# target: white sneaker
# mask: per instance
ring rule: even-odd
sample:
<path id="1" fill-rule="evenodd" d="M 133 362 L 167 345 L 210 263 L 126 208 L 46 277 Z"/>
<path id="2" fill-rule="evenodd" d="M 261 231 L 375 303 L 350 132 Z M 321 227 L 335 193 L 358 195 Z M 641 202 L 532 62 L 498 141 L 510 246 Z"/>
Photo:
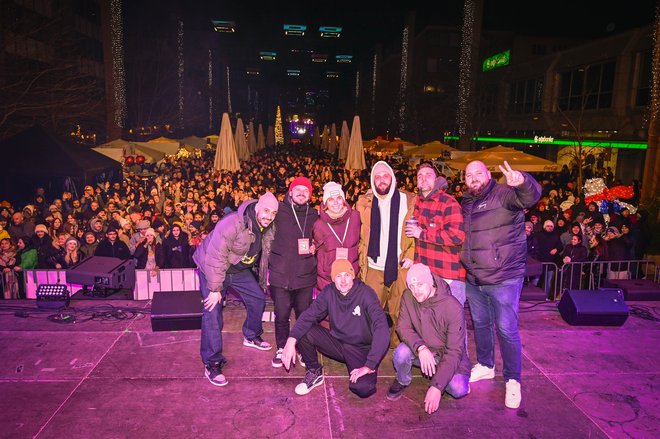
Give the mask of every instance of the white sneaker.
<path id="1" fill-rule="evenodd" d="M 506 387 L 505 406 L 508 408 L 515 409 L 519 408 L 521 401 L 521 386 L 519 382 L 513 379 L 509 379 L 506 383 Z"/>
<path id="2" fill-rule="evenodd" d="M 473 366 L 469 380 L 470 383 L 475 382 L 486 379 L 493 379 L 495 375 L 494 367 L 492 368 L 487 367 L 479 363 Z"/>
<path id="3" fill-rule="evenodd" d="M 301 354 L 299 353 L 297 353 L 297 355 L 298 363 L 301 367 L 306 368 L 306 364 L 304 362 Z"/>
<path id="4" fill-rule="evenodd" d="M 282 363 L 282 359 L 283 349 L 281 348 L 277 349 L 276 353 L 271 363 L 274 368 L 280 368 L 284 365 Z"/>

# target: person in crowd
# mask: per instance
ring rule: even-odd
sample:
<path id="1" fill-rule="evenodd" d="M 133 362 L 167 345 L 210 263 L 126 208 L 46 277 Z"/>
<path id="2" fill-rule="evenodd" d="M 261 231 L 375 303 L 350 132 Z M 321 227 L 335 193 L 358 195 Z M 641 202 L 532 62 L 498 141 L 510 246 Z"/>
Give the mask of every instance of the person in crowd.
<path id="1" fill-rule="evenodd" d="M 631 260 L 631 252 L 633 248 L 633 242 L 628 229 L 626 234 L 621 233 L 614 225 L 607 228 L 604 238 L 607 248 L 607 260 L 612 261 L 627 261 Z M 628 279 L 630 275 L 630 262 L 613 262 L 609 264 L 607 276 L 608 279 Z"/>
<path id="2" fill-rule="evenodd" d="M 417 262 L 407 272 L 407 284 L 409 289 L 405 291 L 399 316 L 398 333 L 402 341 L 393 352 L 393 360 L 396 377 L 389 389 L 387 399 L 394 401 L 399 399 L 412 380 L 412 365 L 419 366 L 423 374 L 432 380 L 424 398 L 425 410 L 430 415 L 438 409 L 443 391 L 455 398 L 461 398 L 469 393 L 468 375 L 471 371 L 465 342 L 467 334 L 463 304 L 453 296 L 448 284 L 439 276 L 431 272 L 430 267 Z"/>
<path id="3" fill-rule="evenodd" d="M 588 251 L 582 242 L 582 234 L 573 234 L 570 243 L 565 246 L 562 253 L 562 261 L 564 265 L 562 268 L 564 282 L 561 289 L 581 289 L 582 283 L 583 267 L 577 263 L 588 261 Z"/>
<path id="4" fill-rule="evenodd" d="M 262 315 L 265 308 L 265 295 L 269 258 L 275 230 L 270 226 L 278 213 L 279 205 L 273 194 L 267 191 L 257 200 L 249 200 L 243 203 L 236 213 L 227 214 L 207 237 L 201 243 L 194 253 L 193 258 L 199 269 L 200 289 L 203 301 L 203 308 L 200 351 L 205 370 L 205 375 L 214 386 L 224 386 L 229 383 L 222 371 L 227 362 L 222 353 L 223 349 L 222 331 L 223 325 L 222 304 L 221 299 L 229 286 L 243 298 L 247 312 L 243 326 L 244 346 L 261 350 L 271 350 L 271 345 L 263 339 Z M 259 272 L 259 282 L 254 278 L 253 269 Z"/>
<path id="5" fill-rule="evenodd" d="M 0 284 L 3 288 L 3 295 L 4 299 L 19 299 L 19 288 L 18 279 L 15 275 L 15 267 L 20 265 L 20 256 L 14 243 L 9 238 L 0 239 L 0 276 L 2 276 L 2 280 Z"/>
<path id="6" fill-rule="evenodd" d="M 205 232 L 209 233 L 213 230 L 219 221 L 222 215 L 216 210 L 212 210 L 210 213 L 209 218 L 209 222 L 205 228 Z"/>
<path id="7" fill-rule="evenodd" d="M 349 390 L 360 398 L 366 398 L 376 393 L 377 370 L 388 349 L 389 333 L 385 314 L 373 290 L 356 277 L 352 264 L 346 259 L 337 259 L 332 264 L 331 275 L 335 282 L 326 286 L 309 307 L 297 320 L 283 349 L 282 362 L 287 371 L 296 361 L 296 347 L 300 352 L 306 368 L 305 376 L 302 382 L 295 387 L 295 394 L 305 395 L 324 382 L 323 369 L 318 358 L 318 352 L 336 361 L 345 363 L 349 374 Z M 330 321 L 330 330 L 319 324 L 327 316 Z"/>
<path id="8" fill-rule="evenodd" d="M 191 247 L 189 241 L 189 236 L 184 232 L 183 232 L 180 224 L 177 223 L 172 225 L 170 232 L 163 242 L 165 268 L 193 268 Z"/>
<path id="9" fill-rule="evenodd" d="M 282 366 L 282 350 L 288 338 L 290 326 L 289 322 L 292 309 L 295 310 L 296 319 L 310 306 L 313 298 L 313 291 L 317 281 L 317 264 L 315 254 L 315 248 L 312 238 L 314 226 L 319 216 L 318 211 L 310 206 L 309 200 L 312 189 L 311 181 L 303 176 L 295 178 L 291 183 L 286 199 L 280 203 L 277 216 L 274 221 L 275 235 L 269 260 L 269 270 L 270 292 L 274 302 L 275 322 L 275 334 L 277 349 L 271 365 L 277 368 Z"/>
<path id="10" fill-rule="evenodd" d="M 26 270 L 31 270 L 37 268 L 38 259 L 36 250 L 32 245 L 31 239 L 27 236 L 19 237 L 17 243 L 18 254 L 20 258 L 20 263 L 14 266 L 14 272 L 17 278 L 19 289 L 19 298 L 26 299 L 24 272 Z"/>
<path id="11" fill-rule="evenodd" d="M 37 268 L 42 269 L 50 269 L 55 267 L 50 264 L 50 261 L 54 253 L 53 243 L 53 239 L 48 235 L 48 231 L 46 226 L 42 224 L 38 224 L 34 229 L 34 236 L 32 236 L 32 243 L 38 254 L 38 263 Z"/>
<path id="12" fill-rule="evenodd" d="M 560 240 L 562 247 L 565 247 L 571 243 L 572 237 L 574 235 L 580 235 L 580 240 L 585 248 L 588 248 L 588 243 L 584 243 L 582 228 L 579 222 L 572 222 L 566 231 L 560 235 Z"/>
<path id="13" fill-rule="evenodd" d="M 605 223 L 603 215 L 599 210 L 599 205 L 593 201 L 589 203 L 585 212 L 585 219 L 591 219 L 592 224 L 599 223 Z"/>
<path id="14" fill-rule="evenodd" d="M 543 225 L 543 230 L 536 234 L 537 240 L 539 245 L 538 249 L 540 263 L 555 263 L 559 262 L 561 251 L 563 248 L 559 234 L 554 230 L 555 226 L 552 220 L 546 220 Z M 544 270 L 543 279 L 546 292 L 550 294 L 553 290 L 552 286 L 553 286 L 554 277 L 556 274 L 553 266 L 545 265 Z"/>
<path id="15" fill-rule="evenodd" d="M 525 235 L 527 238 L 527 261 L 525 267 L 525 283 L 535 285 L 533 286 L 538 286 L 541 275 L 543 272 L 543 267 L 539 258 L 539 242 L 536 238 L 536 233 L 534 233 L 534 224 L 530 221 L 525 221 Z"/>
<path id="16" fill-rule="evenodd" d="M 83 237 L 83 241 L 79 249 L 82 254 L 84 258 L 87 258 L 95 255 L 96 248 L 98 247 L 99 243 L 94 233 L 90 231 L 84 233 Z"/>
<path id="17" fill-rule="evenodd" d="M 58 234 L 65 231 L 63 225 L 62 221 L 59 217 L 54 217 L 52 221 L 52 222 L 48 228 L 48 234 L 51 238 L 55 239 Z"/>
<path id="18" fill-rule="evenodd" d="M 359 213 L 350 206 L 345 197 L 345 193 L 341 185 L 331 180 L 323 186 L 323 196 L 320 211 L 320 219 L 315 222 L 313 234 L 317 261 L 317 280 L 316 287 L 319 292 L 327 285 L 334 282 L 331 276 L 331 265 L 337 259 L 347 259 L 352 265 L 355 273 L 359 273 L 358 250 L 361 222 Z"/>
<path id="19" fill-rule="evenodd" d="M 148 228 L 145 233 L 145 237 L 143 241 L 138 244 L 134 253 L 133 256 L 136 260 L 136 268 L 149 270 L 154 277 L 157 269 L 164 267 L 165 263 L 164 257 L 165 256 L 162 244 L 156 235 L 157 235 L 153 228 Z"/>
<path id="20" fill-rule="evenodd" d="M 359 252 L 360 278 L 375 291 L 383 308 L 387 307 L 392 324 L 390 347 L 395 348 L 399 341 L 395 332 L 402 295 L 406 288 L 405 282 L 407 269 L 413 264 L 414 250 L 414 240 L 404 233 L 406 221 L 412 217 L 415 203 L 415 195 L 404 191 L 398 190 L 394 173 L 391 167 L 384 161 L 379 161 L 371 169 L 371 191 L 359 197 L 356 207 L 362 221 L 360 237 Z"/>
<path id="21" fill-rule="evenodd" d="M 132 258 L 131 252 L 124 242 L 118 239 L 118 231 L 110 226 L 106 231 L 106 235 L 104 239 L 101 240 L 96 248 L 94 255 L 97 256 L 112 257 L 127 260 Z"/>
<path id="22" fill-rule="evenodd" d="M 12 239 L 13 242 L 16 242 L 19 237 L 23 236 L 27 236 L 32 237 L 35 233 L 35 225 L 25 221 L 25 218 L 22 212 L 16 212 L 12 215 L 11 222 L 7 227 L 7 230 Z M 46 231 L 47 234 L 47 228 Z"/>
<path id="23" fill-rule="evenodd" d="M 80 243 L 74 236 L 70 236 L 66 238 L 65 243 L 63 247 L 63 252 L 59 252 L 56 257 L 57 265 L 60 266 L 56 268 L 66 269 L 71 267 L 75 265 L 79 262 L 85 259 L 85 255 L 80 251 Z"/>
<path id="24" fill-rule="evenodd" d="M 533 206 L 540 199 L 541 187 L 531 175 L 512 169 L 506 161 L 499 168 L 506 179 L 506 185 L 497 184 L 485 164 L 479 161 L 472 161 L 466 166 L 465 177 L 469 192 L 464 196 L 462 207 L 467 234 L 461 253 L 461 260 L 467 271 L 466 293 L 473 320 L 478 363 L 471 369 L 470 382 L 495 378 L 494 325 L 496 326 L 503 362 L 503 376 L 506 384 L 505 407 L 518 408 L 522 398 L 521 385 L 522 351 L 518 325 L 518 305 L 525 273 L 526 253 L 526 240 L 524 230 L 524 210 Z"/>
<path id="25" fill-rule="evenodd" d="M 131 235 L 130 242 L 128 246 L 129 250 L 133 255 L 139 243 L 144 241 L 146 237 L 146 231 L 150 228 L 151 222 L 146 219 L 142 219 L 137 222 L 136 227 L 137 231 Z"/>

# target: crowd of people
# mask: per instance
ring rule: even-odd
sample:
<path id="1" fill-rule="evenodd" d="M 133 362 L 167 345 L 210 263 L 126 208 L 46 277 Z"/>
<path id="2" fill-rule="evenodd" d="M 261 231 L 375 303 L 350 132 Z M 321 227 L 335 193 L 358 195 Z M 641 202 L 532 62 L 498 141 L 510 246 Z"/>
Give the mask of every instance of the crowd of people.
<path id="1" fill-rule="evenodd" d="M 167 160 L 150 167 L 152 175 L 127 169 L 124 181 L 85 186 L 81 195 L 65 191 L 54 198 L 38 187 L 33 201 L 22 207 L 0 202 L 0 261 L 5 299 L 24 297 L 22 274 L 29 269 L 66 269 L 93 255 L 136 260 L 136 267 L 156 275 L 158 269 L 198 267 L 204 305 L 200 354 L 210 383 L 224 387 L 226 359 L 222 353 L 222 300 L 230 286 L 242 298 L 247 310 L 243 346 L 265 351 L 273 348 L 263 337 L 261 317 L 265 307 L 265 290 L 273 298 L 275 314 L 275 351 L 271 366 L 289 368 L 298 361 L 308 372 L 294 391 L 301 396 L 323 383 L 323 370 L 317 352 L 347 364 L 351 391 L 363 399 L 375 393 L 377 369 L 389 347 L 393 349 L 397 375 L 386 396 L 396 401 L 411 382 L 411 366 L 416 365 L 432 380 L 424 401 L 427 413 L 436 411 L 443 391 L 457 398 L 468 395 L 471 383 L 495 377 L 493 324 L 497 326 L 504 364 L 505 406 L 517 409 L 521 400 L 521 349 L 518 331 L 518 302 L 524 281 L 538 283 L 540 276 L 528 276 L 529 260 L 562 264 L 591 260 L 641 260 L 650 234 L 644 210 L 632 215 L 627 209 L 604 216 L 595 202 L 586 206 L 577 193 L 570 171 L 535 176 L 512 169 L 505 163 L 500 168 L 502 183 L 497 182 L 482 162 L 470 162 L 462 179 L 441 175 L 431 162 L 412 167 L 408 162 L 367 155 L 367 170 L 347 171 L 329 154 L 302 146 L 259 151 L 236 172 L 213 172 L 211 156 Z M 477 347 L 477 363 L 470 368 L 463 306 L 469 301 Z M 628 267 L 611 267 L 611 276 L 624 277 Z M 290 312 L 295 311 L 296 324 L 290 328 Z"/>

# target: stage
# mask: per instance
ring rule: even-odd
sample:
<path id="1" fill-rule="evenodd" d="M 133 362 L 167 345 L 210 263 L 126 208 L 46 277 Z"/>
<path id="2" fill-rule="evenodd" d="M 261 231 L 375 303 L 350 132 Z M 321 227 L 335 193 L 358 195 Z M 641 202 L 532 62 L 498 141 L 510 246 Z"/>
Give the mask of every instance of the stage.
<path id="1" fill-rule="evenodd" d="M 499 352 L 495 380 L 472 383 L 470 395 L 458 401 L 444 395 L 438 413 L 425 415 L 422 402 L 429 382 L 418 374 L 400 400 L 391 403 L 384 397 L 394 377 L 390 351 L 380 367 L 378 393 L 364 401 L 349 393 L 345 365 L 324 359 L 325 383 L 305 396 L 297 396 L 293 390 L 305 372 L 298 366 L 290 372 L 270 367 L 274 351 L 264 352 L 242 346 L 241 328 L 246 310 L 232 301 L 225 310 L 224 352 L 229 361 L 224 371 L 230 385 L 216 388 L 207 381 L 199 355 L 199 331 L 152 332 L 149 313 L 130 319 L 136 309 L 149 310 L 151 301 L 101 300 L 74 300 L 70 305 L 79 311 L 75 323 L 48 320 L 53 311 L 38 311 L 34 300 L 3 301 L 0 311 L 0 410 L 1 438 L 196 438 L 200 437 L 231 438 L 281 437 L 292 438 L 398 438 L 402 437 L 555 438 L 656 437 L 660 427 L 658 393 L 660 370 L 660 324 L 631 315 L 622 327 L 573 327 L 564 322 L 553 303 L 521 302 L 520 326 L 523 343 L 523 402 L 518 410 L 505 409 Z M 274 344 L 273 322 L 267 322 L 263 338 Z M 648 308 L 657 307 L 658 302 L 628 302 Z M 474 345 L 470 330 L 471 361 L 475 362 Z M 28 313 L 27 317 L 14 316 L 16 309 Z"/>

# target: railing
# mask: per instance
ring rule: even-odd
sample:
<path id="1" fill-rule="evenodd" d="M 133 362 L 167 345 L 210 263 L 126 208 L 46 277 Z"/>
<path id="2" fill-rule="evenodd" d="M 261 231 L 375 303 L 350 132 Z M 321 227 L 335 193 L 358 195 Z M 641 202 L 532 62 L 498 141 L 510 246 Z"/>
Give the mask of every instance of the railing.
<path id="1" fill-rule="evenodd" d="M 557 273 L 559 272 L 558 266 L 554 263 L 550 262 L 543 262 L 528 260 L 525 275 L 526 285 L 522 291 L 532 291 L 533 296 L 543 296 L 543 298 L 547 299 L 555 296 L 557 289 L 558 277 Z"/>
<path id="2" fill-rule="evenodd" d="M 136 282 L 133 292 L 133 300 L 147 300 L 152 299 L 154 291 L 192 291 L 199 290 L 199 281 L 196 268 L 186 268 L 184 269 L 168 269 L 150 270 L 136 269 Z M 25 283 L 26 295 L 28 299 L 36 299 L 36 291 L 38 286 L 42 284 L 66 284 L 71 295 L 75 294 L 78 290 L 83 289 L 83 285 L 70 283 L 66 279 L 66 270 L 25 270 Z"/>
<path id="3" fill-rule="evenodd" d="M 570 289 L 582 289 L 595 290 L 600 288 L 605 279 L 637 279 L 648 278 L 650 273 L 655 273 L 654 282 L 659 283 L 660 266 L 658 268 L 653 260 L 620 260 L 618 261 L 603 261 L 573 262 L 565 264 L 561 267 L 558 288 L 556 292 L 561 293 Z M 555 293 L 554 300 L 558 298 Z"/>

